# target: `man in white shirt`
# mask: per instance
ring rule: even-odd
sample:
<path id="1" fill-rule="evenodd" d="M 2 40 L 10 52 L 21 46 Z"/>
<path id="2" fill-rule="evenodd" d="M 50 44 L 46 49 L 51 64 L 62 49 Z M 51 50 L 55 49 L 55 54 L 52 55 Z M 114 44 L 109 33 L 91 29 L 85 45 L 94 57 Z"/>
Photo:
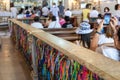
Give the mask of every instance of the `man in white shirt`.
<path id="1" fill-rule="evenodd" d="M 59 22 L 57 20 L 56 22 L 56 17 L 54 16 L 52 16 L 52 21 L 49 25 L 48 28 L 61 28 L 61 26 Z"/>
<path id="2" fill-rule="evenodd" d="M 92 8 L 94 9 L 90 11 L 90 17 L 98 17 L 99 12 L 97 11 L 95 7 Z"/>
<path id="3" fill-rule="evenodd" d="M 59 9 L 54 2 L 53 5 L 50 10 L 50 11 L 56 18 L 58 22 L 59 20 Z"/>
<path id="4" fill-rule="evenodd" d="M 42 9 L 42 16 L 47 17 L 48 17 L 49 11 L 47 7 L 45 5 Z"/>
<path id="5" fill-rule="evenodd" d="M 16 7 L 14 7 L 14 4 L 12 4 L 10 10 L 13 18 L 16 18 L 18 11 Z"/>
<path id="6" fill-rule="evenodd" d="M 65 16 L 67 16 L 71 17 L 72 15 L 72 13 L 69 9 L 69 7 L 65 12 Z"/>
<path id="7" fill-rule="evenodd" d="M 39 28 L 43 28 L 42 24 L 38 21 L 40 20 L 38 16 L 37 15 L 34 19 L 34 23 L 31 24 L 32 27 Z"/>

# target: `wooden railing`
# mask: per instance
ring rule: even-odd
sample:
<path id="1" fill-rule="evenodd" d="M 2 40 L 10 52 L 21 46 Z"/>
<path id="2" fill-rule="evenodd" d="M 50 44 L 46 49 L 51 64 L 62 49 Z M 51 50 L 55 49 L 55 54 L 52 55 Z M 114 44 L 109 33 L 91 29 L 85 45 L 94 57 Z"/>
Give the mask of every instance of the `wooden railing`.
<path id="1" fill-rule="evenodd" d="M 60 80 L 58 79 L 65 80 L 104 80 L 102 79 L 109 80 L 119 80 L 120 78 L 120 63 L 111 59 L 107 58 L 101 54 L 93 52 L 93 51 L 87 49 L 76 45 L 63 39 L 50 34 L 42 30 L 39 30 L 30 26 L 31 25 L 25 24 L 23 23 L 14 19 L 12 19 L 10 20 L 12 24 L 11 26 L 12 34 L 11 36 L 15 43 L 17 48 L 23 53 L 31 64 L 33 64 L 33 69 L 36 75 L 37 73 L 38 77 L 38 80 Z"/>

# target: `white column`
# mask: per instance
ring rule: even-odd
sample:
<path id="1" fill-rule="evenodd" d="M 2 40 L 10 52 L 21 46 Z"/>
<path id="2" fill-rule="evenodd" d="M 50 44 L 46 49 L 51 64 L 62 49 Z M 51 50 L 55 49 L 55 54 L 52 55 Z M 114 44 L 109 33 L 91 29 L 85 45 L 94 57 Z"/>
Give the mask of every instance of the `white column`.
<path id="1" fill-rule="evenodd" d="M 120 4 L 120 0 L 117 0 L 117 3 Z"/>

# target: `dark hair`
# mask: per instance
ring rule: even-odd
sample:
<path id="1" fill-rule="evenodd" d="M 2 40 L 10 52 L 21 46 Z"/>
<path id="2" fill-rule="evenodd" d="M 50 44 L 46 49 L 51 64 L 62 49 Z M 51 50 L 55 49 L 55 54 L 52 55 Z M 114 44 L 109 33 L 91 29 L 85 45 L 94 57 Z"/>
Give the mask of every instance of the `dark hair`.
<path id="1" fill-rule="evenodd" d="M 116 4 L 115 6 L 115 10 L 118 10 L 118 7 L 120 4 Z"/>
<path id="2" fill-rule="evenodd" d="M 70 21 L 70 17 L 69 16 L 65 16 L 65 21 Z"/>
<path id="3" fill-rule="evenodd" d="M 59 4 L 62 4 L 62 1 L 60 1 Z"/>
<path id="4" fill-rule="evenodd" d="M 103 19 L 103 18 L 102 14 L 98 14 L 98 18 Z"/>
<path id="5" fill-rule="evenodd" d="M 25 10 L 28 10 L 28 6 L 27 7 L 26 5 Z"/>
<path id="6" fill-rule="evenodd" d="M 117 34 L 119 42 L 120 40 L 120 28 L 119 27 Z"/>
<path id="7" fill-rule="evenodd" d="M 104 13 L 107 8 L 108 12 L 110 11 L 109 7 L 105 7 L 104 9 Z"/>
<path id="8" fill-rule="evenodd" d="M 30 14 L 30 12 L 28 11 L 26 11 L 26 14 Z"/>
<path id="9" fill-rule="evenodd" d="M 19 11 L 19 14 L 22 14 L 24 9 L 22 7 Z"/>
<path id="10" fill-rule="evenodd" d="M 56 17 L 54 16 L 52 16 L 52 21 L 56 21 Z"/>
<path id="11" fill-rule="evenodd" d="M 66 9 L 69 10 L 69 8 Z"/>
<path id="12" fill-rule="evenodd" d="M 86 8 L 90 8 L 91 4 L 86 4 Z"/>
<path id="13" fill-rule="evenodd" d="M 34 19 L 35 22 L 39 22 L 40 18 L 37 16 L 35 16 Z"/>
<path id="14" fill-rule="evenodd" d="M 94 7 L 91 9 L 96 10 L 96 8 Z"/>

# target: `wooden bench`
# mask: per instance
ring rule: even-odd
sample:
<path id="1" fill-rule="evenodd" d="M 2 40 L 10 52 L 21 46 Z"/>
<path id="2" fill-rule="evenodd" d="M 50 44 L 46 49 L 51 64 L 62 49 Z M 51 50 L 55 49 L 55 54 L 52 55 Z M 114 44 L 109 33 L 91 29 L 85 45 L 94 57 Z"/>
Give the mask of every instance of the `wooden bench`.
<path id="1" fill-rule="evenodd" d="M 3 30 L 1 31 L 5 30 L 9 28 L 8 25 L 8 18 L 9 20 L 10 16 L 0 16 L 0 31 Z"/>
<path id="2" fill-rule="evenodd" d="M 49 33 L 62 38 L 69 41 L 74 41 L 79 40 L 79 36 L 75 33 L 76 28 L 58 28 L 60 29 L 56 28 L 52 29 L 46 28 L 45 29 L 41 29 Z"/>

